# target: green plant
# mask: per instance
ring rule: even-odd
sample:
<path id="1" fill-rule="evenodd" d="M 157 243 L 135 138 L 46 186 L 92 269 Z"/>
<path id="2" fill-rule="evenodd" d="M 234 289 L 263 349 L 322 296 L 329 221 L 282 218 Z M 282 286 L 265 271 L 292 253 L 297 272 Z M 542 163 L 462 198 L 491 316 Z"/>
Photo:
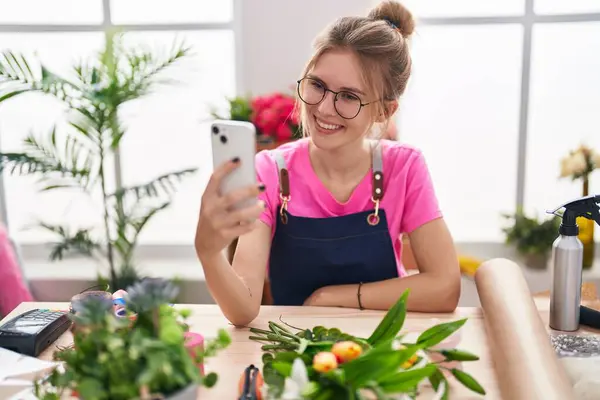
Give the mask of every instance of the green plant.
<path id="1" fill-rule="evenodd" d="M 245 121 L 253 123 L 257 131 L 257 141 L 263 143 L 274 142 L 284 142 L 301 138 L 302 136 L 302 129 L 299 119 L 299 115 L 296 109 L 294 96 L 284 93 L 276 92 L 271 94 L 253 97 L 249 96 L 239 96 L 227 99 L 229 105 L 229 109 L 226 116 L 220 115 L 216 109 L 211 112 L 212 117 L 218 119 L 228 119 L 232 120 Z"/>
<path id="2" fill-rule="evenodd" d="M 112 301 L 94 297 L 84 299 L 82 311 L 71 317 L 73 321 L 73 346 L 56 352 L 55 359 L 64 364 L 52 371 L 47 378 L 35 382 L 33 393 L 42 400 L 57 400 L 73 394 L 83 400 L 121 400 L 166 398 L 192 385 L 211 387 L 216 384 L 218 377 L 215 373 L 201 374 L 198 365 L 207 358 L 215 355 L 230 344 L 230 337 L 225 330 L 220 330 L 216 338 L 205 341 L 204 351 L 197 352 L 194 358 L 185 346 L 186 319 L 190 314 L 190 310 L 174 308 L 169 304 L 177 294 L 177 288 L 168 281 L 157 279 L 142 280 L 128 290 L 126 306 L 129 316 L 120 318 L 112 312 Z"/>
<path id="3" fill-rule="evenodd" d="M 547 255 L 551 248 L 553 243 L 557 236 L 560 223 L 560 217 L 550 217 L 545 219 L 541 219 L 536 216 L 527 216 L 520 208 L 515 214 L 503 214 L 504 218 L 513 222 L 502 230 L 506 235 L 505 243 L 515 246 L 518 251 L 523 255 Z"/>
<path id="4" fill-rule="evenodd" d="M 188 54 L 189 48 L 177 45 L 164 57 L 148 51 L 125 47 L 122 42 L 122 35 L 107 31 L 105 49 L 95 58 L 73 65 L 73 77 L 65 78 L 54 73 L 41 63 L 10 51 L 0 53 L 0 104 L 25 93 L 38 93 L 54 97 L 66 105 L 67 127 L 59 129 L 55 126 L 48 134 L 31 133 L 24 139 L 22 152 L 0 153 L 0 171 L 7 171 L 12 174 L 37 176 L 40 190 L 44 192 L 65 189 L 79 190 L 94 198 L 101 198 L 103 227 L 80 227 L 73 230 L 67 226 L 40 223 L 41 227 L 57 235 L 58 239 L 52 246 L 50 260 L 59 260 L 70 254 L 77 253 L 107 260 L 110 268 L 109 282 L 113 290 L 123 289 L 138 279 L 133 257 L 138 238 L 143 229 L 154 216 L 169 206 L 178 182 L 197 170 L 192 168 L 170 172 L 142 184 L 126 187 L 121 186 L 117 176 L 115 188 L 110 188 L 111 177 L 107 171 L 107 165 L 120 157 L 120 144 L 127 132 L 118 115 L 123 105 L 147 95 L 162 81 L 161 74 Z"/>
<path id="5" fill-rule="evenodd" d="M 478 356 L 462 350 L 434 348 L 463 326 L 466 319 L 436 325 L 421 333 L 415 342 L 405 341 L 401 331 L 405 321 L 407 290 L 389 311 L 368 338 L 362 338 L 342 332 L 338 329 L 319 326 L 309 329 L 286 327 L 271 321 L 268 330 L 249 328 L 253 334 L 249 339 L 268 343 L 263 345 L 263 375 L 268 399 L 292 398 L 301 399 L 362 399 L 365 392 L 371 392 L 378 399 L 386 399 L 393 395 L 404 394 L 413 399 L 418 393 L 421 385 L 427 381 L 447 400 L 449 391 L 448 380 L 442 371 L 446 370 L 465 386 L 477 393 L 485 395 L 485 390 L 471 375 L 459 369 L 443 366 L 445 361 L 477 361 Z M 433 362 L 431 355 L 437 355 L 440 360 Z"/>

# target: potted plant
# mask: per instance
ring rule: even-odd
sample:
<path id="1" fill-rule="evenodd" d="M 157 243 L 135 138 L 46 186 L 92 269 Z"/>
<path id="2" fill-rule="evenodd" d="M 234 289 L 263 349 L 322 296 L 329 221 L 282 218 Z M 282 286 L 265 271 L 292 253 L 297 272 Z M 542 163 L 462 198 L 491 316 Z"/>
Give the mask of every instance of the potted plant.
<path id="1" fill-rule="evenodd" d="M 582 196 L 587 196 L 590 194 L 589 185 L 589 178 L 592 172 L 596 169 L 600 169 L 600 153 L 585 145 L 580 145 L 577 149 L 569 151 L 567 155 L 561 159 L 560 178 L 571 178 L 572 181 L 581 180 L 582 188 Z M 595 247 L 594 236 L 595 222 L 582 217 L 576 219 L 579 227 L 579 233 L 578 237 L 583 245 L 583 269 L 591 268 L 595 257 L 594 252 Z"/>
<path id="2" fill-rule="evenodd" d="M 469 352 L 452 348 L 435 348 L 465 324 L 466 318 L 451 322 L 438 324 L 422 332 L 415 341 L 408 341 L 401 332 L 406 314 L 406 302 L 409 292 L 405 291 L 396 303 L 385 315 L 379 324 L 368 338 L 362 338 L 341 331 L 334 327 L 317 326 L 310 329 L 294 327 L 270 321 L 268 330 L 249 328 L 252 333 L 251 340 L 262 342 L 263 358 L 262 373 L 252 372 L 254 365 L 248 368 L 240 380 L 239 386 L 242 396 L 251 385 L 248 381 L 249 375 L 255 376 L 255 390 L 262 399 L 363 399 L 414 398 L 428 382 L 437 393 L 436 398 L 448 399 L 449 390 L 448 375 L 452 376 L 463 385 L 478 394 L 485 395 L 485 390 L 475 378 L 455 365 L 451 366 L 452 362 L 478 361 L 478 356 Z"/>
<path id="3" fill-rule="evenodd" d="M 212 112 L 212 117 L 220 119 L 227 119 L 251 122 L 255 125 L 257 132 L 257 150 L 270 149 L 287 142 L 301 137 L 302 133 L 294 97 L 285 93 L 276 92 L 268 94 L 254 97 L 250 96 L 239 96 L 229 99 L 228 98 L 229 108 L 228 114 L 224 116 L 215 111 Z"/>
<path id="4" fill-rule="evenodd" d="M 525 264 L 529 267 L 536 269 L 542 269 L 546 268 L 553 243 L 558 235 L 560 223 L 560 218 L 555 216 L 546 218 L 542 220 L 536 216 L 527 216 L 521 208 L 515 214 L 503 214 L 505 219 L 512 221 L 510 225 L 503 228 L 503 231 L 506 235 L 505 243 L 515 246 L 517 252 L 525 258 Z"/>
<path id="5" fill-rule="evenodd" d="M 73 65 L 74 77 L 66 78 L 55 74 L 42 63 L 9 51 L 0 54 L 0 104 L 25 93 L 37 93 L 53 97 L 65 104 L 67 124 L 64 128 L 53 128 L 47 133 L 32 133 L 24 139 L 22 152 L 0 152 L 0 170 L 13 174 L 37 176 L 40 190 L 45 192 L 59 190 L 74 190 L 81 191 L 100 202 L 103 226 L 73 229 L 64 225 L 54 225 L 42 222 L 40 226 L 56 235 L 58 240 L 51 245 L 50 260 L 60 260 L 70 254 L 81 254 L 107 262 L 109 270 L 108 282 L 112 290 L 124 289 L 139 279 L 134 262 L 134 252 L 141 232 L 151 219 L 169 206 L 179 180 L 196 172 L 195 167 L 166 173 L 142 184 L 123 187 L 117 175 L 115 187 L 110 187 L 113 176 L 107 172 L 109 163 L 120 159 L 120 144 L 127 132 L 118 115 L 123 105 L 141 98 L 152 91 L 162 79 L 161 74 L 186 57 L 190 49 L 177 45 L 164 58 L 152 52 L 126 48 L 122 43 L 122 35 L 108 31 L 106 35 L 106 48 L 96 58 Z M 106 280 L 100 277 L 100 284 Z"/>
<path id="6" fill-rule="evenodd" d="M 203 349 L 191 351 L 186 346 L 186 320 L 190 314 L 189 310 L 174 308 L 170 303 L 177 295 L 177 287 L 168 281 L 160 279 L 148 279 L 137 283 L 127 291 L 126 303 L 127 317 L 118 317 L 114 314 L 112 301 L 97 297 L 87 297 L 76 314 L 70 314 L 73 321 L 73 346 L 56 352 L 54 358 L 63 364 L 53 370 L 48 377 L 35 382 L 34 393 L 40 400 L 55 400 L 74 397 L 83 400 L 148 400 L 152 399 L 197 400 L 199 386 L 213 387 L 219 377 L 214 373 L 202 374 L 204 360 L 230 344 L 230 338 L 226 330 L 220 330 L 216 338 L 205 342 Z"/>

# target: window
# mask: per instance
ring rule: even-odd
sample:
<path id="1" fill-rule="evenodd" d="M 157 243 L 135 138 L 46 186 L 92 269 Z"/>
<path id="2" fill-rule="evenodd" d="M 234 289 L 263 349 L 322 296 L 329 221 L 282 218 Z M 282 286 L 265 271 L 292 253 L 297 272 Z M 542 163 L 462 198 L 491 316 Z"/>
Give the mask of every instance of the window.
<path id="1" fill-rule="evenodd" d="M 530 121 L 527 155 L 527 171 L 525 204 L 528 209 L 543 214 L 545 210 L 555 208 L 567 201 L 582 195 L 581 179 L 573 183 L 569 178 L 559 180 L 560 166 L 560 159 L 584 142 L 600 152 L 600 119 L 599 115 L 600 99 L 600 54 L 590 49 L 600 49 L 600 21 L 587 23 L 546 24 L 535 27 L 533 39 Z M 590 188 L 591 194 L 600 193 L 600 169 L 591 174 Z"/>
<path id="2" fill-rule="evenodd" d="M 227 31 L 197 31 L 185 33 L 186 42 L 193 47 L 195 54 L 180 64 L 171 75 L 182 84 L 163 86 L 159 91 L 124 110 L 123 121 L 128 129 L 122 148 L 122 160 L 123 182 L 126 186 L 144 182 L 171 171 L 193 167 L 199 168 L 195 176 L 184 178 L 170 208 L 163 211 L 150 222 L 140 237 L 140 243 L 190 244 L 193 240 L 202 191 L 212 172 L 212 159 L 210 148 L 209 111 L 212 106 L 223 105 L 225 97 L 234 95 L 234 43 L 232 33 Z M 179 34 L 163 32 L 153 33 L 136 33 L 129 39 L 147 41 L 158 46 L 168 46 Z"/>
<path id="3" fill-rule="evenodd" d="M 493 16 L 522 15 L 524 11 L 525 4 L 525 0 L 482 1 L 476 0 L 456 0 L 452 1 L 442 0 L 404 0 L 402 3 L 414 14 L 419 17 L 470 17 Z"/>
<path id="4" fill-rule="evenodd" d="M 0 14 L 0 24 L 81 24 L 85 25 L 94 24 L 101 24 L 103 16 L 102 5 L 102 0 L 54 0 L 50 1 L 44 0 L 21 0 L 12 2 L 3 2 Z M 4 42 L 0 43 L 4 48 Z"/>
<path id="5" fill-rule="evenodd" d="M 413 42 L 414 71 L 399 113 L 399 140 L 415 145 L 423 151 L 433 177 L 435 187 L 444 213 L 455 240 L 460 242 L 487 241 L 502 241 L 498 223 L 500 213 L 514 209 L 518 130 L 522 35 L 522 27 L 518 25 L 495 25 L 491 26 L 446 26 L 422 27 Z"/>
<path id="6" fill-rule="evenodd" d="M 102 222 L 94 217 L 98 214 L 98 210 L 86 195 L 66 190 L 39 193 L 33 177 L 11 176 L 5 172 L 4 181 L 9 226 L 14 239 L 22 243 L 41 243 L 57 238 L 34 226 L 38 220 L 55 224 L 62 224 L 66 222 L 74 228 Z M 78 58 L 91 56 L 102 48 L 104 40 L 102 33 L 12 33 L 0 35 L 0 42 L 4 48 L 23 53 L 31 58 L 37 52 L 39 59 L 55 72 L 63 75 L 67 73 Z M 32 93 L 11 100 L 0 105 L 0 140 L 3 151 L 21 151 L 23 140 L 32 132 L 46 139 L 54 124 L 64 127 L 63 105 L 52 97 Z"/>
<path id="7" fill-rule="evenodd" d="M 587 13 L 596 13 L 600 12 L 600 2 L 597 0 L 571 0 L 567 1 L 561 0 L 535 0 L 535 12 L 539 14 L 564 14 Z"/>
<path id="8" fill-rule="evenodd" d="M 104 29 L 113 25 L 121 25 L 130 30 L 124 37 L 127 43 L 168 50 L 175 41 L 183 42 L 192 48 L 191 54 L 171 70 L 167 78 L 174 78 L 177 82 L 161 85 L 154 93 L 124 106 L 121 116 L 127 131 L 121 147 L 121 171 L 109 170 L 109 177 L 120 172 L 124 186 L 141 183 L 177 169 L 197 167 L 198 173 L 182 181 L 171 208 L 162 211 L 146 228 L 138 244 L 164 243 L 189 245 L 192 241 L 202 191 L 212 171 L 208 124 L 212 107 L 223 107 L 227 97 L 235 94 L 235 45 L 232 24 L 234 0 L 220 1 L 192 0 L 160 1 L 121 0 L 110 2 L 110 9 L 104 10 L 108 2 L 97 0 L 86 1 L 60 0 L 47 7 L 44 1 L 25 0 L 3 8 L 0 21 L 0 48 L 39 54 L 39 58 L 61 74 L 67 73 L 75 61 L 93 56 L 104 47 Z M 55 238 L 38 228 L 26 230 L 40 220 L 67 225 L 72 228 L 102 224 L 99 204 L 91 202 L 87 195 L 76 195 L 68 191 L 38 193 L 33 178 L 8 175 L 4 173 L 4 188 L 9 228 L 14 238 L 21 243 L 41 244 Z M 53 124 L 64 122 L 61 106 L 53 98 L 28 93 L 27 97 L 17 98 L 0 106 L 0 145 L 3 151 L 20 151 L 23 138 L 32 130 L 39 133 L 49 132 Z"/>
<path id="9" fill-rule="evenodd" d="M 219 22 L 228 22 L 232 20 L 233 16 L 233 0 L 227 0 L 223 1 L 205 0 L 111 0 L 111 4 L 112 22 L 116 24 L 167 24 Z"/>
<path id="10" fill-rule="evenodd" d="M 499 1 L 471 1 L 408 0 L 404 2 L 420 21 L 412 41 L 414 60 L 413 74 L 401 106 L 398 123 L 400 139 L 421 148 L 425 153 L 448 224 L 457 242 L 503 242 L 501 213 L 512 213 L 520 206 L 543 217 L 544 211 L 581 194 L 581 183 L 558 178 L 561 158 L 571 149 L 583 142 L 600 151 L 600 123 L 596 106 L 600 103 L 600 53 L 589 50 L 600 48 L 600 3 L 593 0 L 562 1 L 558 0 L 534 0 L 530 3 L 523 0 Z M 592 193 L 600 190 L 600 172 L 594 172 L 590 186 Z M 520 154 L 524 154 L 524 165 L 519 164 Z M 523 40 L 532 37 L 531 45 Z M 530 69 L 523 74 L 523 66 Z"/>

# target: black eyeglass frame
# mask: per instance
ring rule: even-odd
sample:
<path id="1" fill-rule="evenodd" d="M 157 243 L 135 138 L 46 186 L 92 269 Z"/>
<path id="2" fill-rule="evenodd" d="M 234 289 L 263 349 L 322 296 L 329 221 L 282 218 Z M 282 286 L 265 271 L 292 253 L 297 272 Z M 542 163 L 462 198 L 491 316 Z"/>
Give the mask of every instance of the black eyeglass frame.
<path id="1" fill-rule="evenodd" d="M 301 101 L 309 105 L 318 105 L 325 99 L 327 92 L 331 92 L 334 96 L 334 107 L 338 115 L 344 119 L 348 120 L 356 118 L 360 113 L 363 107 L 377 102 L 377 100 L 366 103 L 363 103 L 359 96 L 349 91 L 345 90 L 336 92 L 326 87 L 323 83 L 316 79 L 309 77 L 305 77 L 298 80 L 297 83 L 297 93 Z M 323 94 L 321 99 L 316 103 L 309 103 L 303 99 L 300 93 L 300 86 L 301 82 L 308 79 L 312 81 L 319 82 L 323 87 Z M 338 99 L 338 95 L 343 93 L 347 93 L 355 97 L 359 100 L 360 105 L 356 114 L 352 117 L 344 117 L 339 111 L 336 106 L 336 103 Z"/>

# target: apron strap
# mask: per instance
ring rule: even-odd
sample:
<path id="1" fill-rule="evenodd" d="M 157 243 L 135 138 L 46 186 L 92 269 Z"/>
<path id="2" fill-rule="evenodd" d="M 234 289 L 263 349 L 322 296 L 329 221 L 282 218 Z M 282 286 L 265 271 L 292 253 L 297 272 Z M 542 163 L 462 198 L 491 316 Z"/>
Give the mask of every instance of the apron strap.
<path id="1" fill-rule="evenodd" d="M 278 167 L 279 181 L 279 190 L 282 197 L 289 197 L 290 193 L 289 188 L 289 176 L 284 157 L 280 151 L 275 150 L 274 153 L 276 162 Z"/>
<path id="2" fill-rule="evenodd" d="M 384 193 L 384 185 L 383 164 L 382 149 L 379 142 L 373 147 L 372 156 L 372 168 L 373 172 L 372 179 L 372 200 L 375 204 L 375 212 L 369 216 L 368 220 L 371 225 L 376 225 L 379 221 L 378 211 L 379 209 L 379 203 L 383 197 Z M 280 151 L 274 150 L 273 152 L 278 169 L 279 181 L 279 194 L 282 204 L 280 211 L 281 220 L 284 224 L 287 223 L 287 215 L 283 212 L 287 209 L 287 205 L 291 198 L 290 194 L 289 175 L 284 157 Z"/>
<path id="3" fill-rule="evenodd" d="M 288 219 L 286 214 L 283 212 L 287 210 L 287 204 L 291 198 L 290 193 L 289 178 L 289 174 L 287 169 L 285 160 L 281 152 L 277 150 L 273 151 L 278 168 L 279 182 L 279 196 L 282 202 L 282 205 L 280 209 L 280 216 L 282 223 L 287 224 Z"/>
<path id="4" fill-rule="evenodd" d="M 383 198 L 384 190 L 383 164 L 382 155 L 382 149 L 380 143 L 378 143 L 373 147 L 372 162 L 372 168 L 373 172 L 372 181 L 372 195 L 373 201 L 381 200 Z"/>

